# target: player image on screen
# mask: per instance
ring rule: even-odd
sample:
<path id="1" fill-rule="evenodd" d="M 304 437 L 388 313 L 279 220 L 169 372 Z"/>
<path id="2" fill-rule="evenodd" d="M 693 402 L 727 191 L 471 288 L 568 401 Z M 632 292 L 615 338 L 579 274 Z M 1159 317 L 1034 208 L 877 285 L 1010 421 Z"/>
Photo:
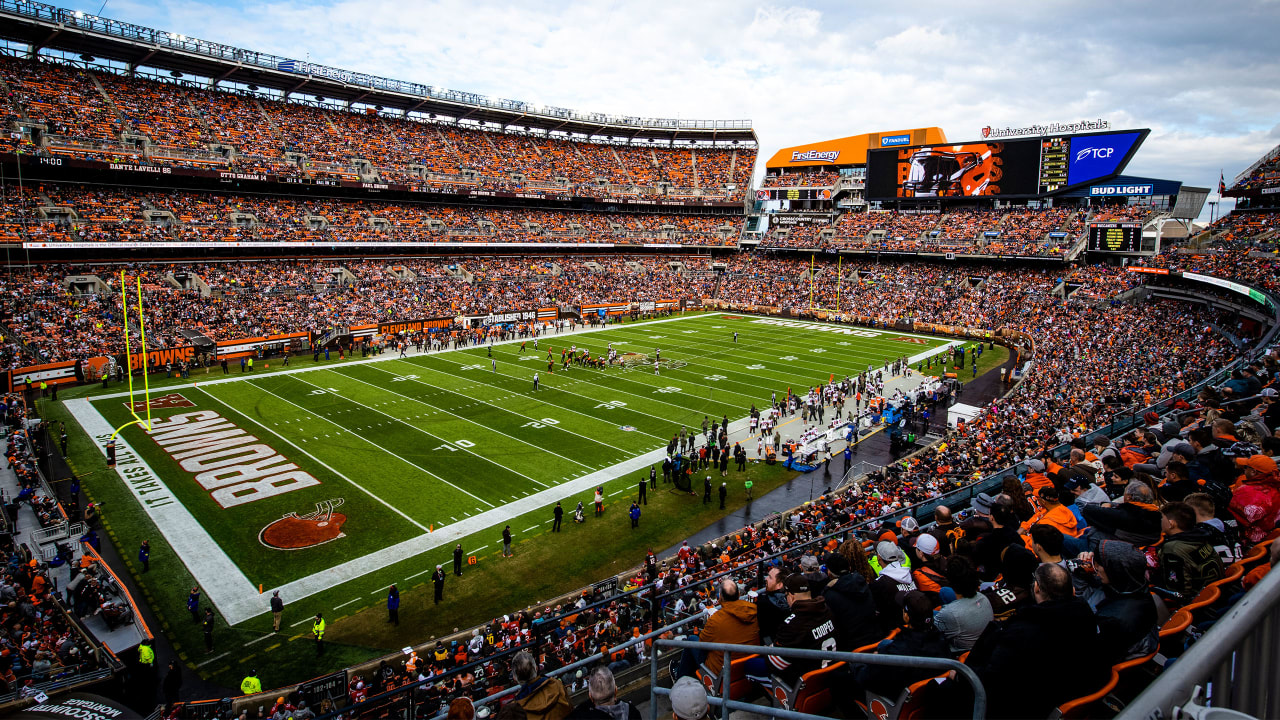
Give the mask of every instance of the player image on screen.
<path id="1" fill-rule="evenodd" d="M 923 148 L 900 151 L 898 164 L 899 176 L 906 175 L 899 187 L 898 197 L 943 197 L 996 195 L 1000 193 L 998 182 L 1001 178 L 1003 161 L 1000 154 L 1004 146 L 1000 143 L 978 143 L 978 144 Z"/>

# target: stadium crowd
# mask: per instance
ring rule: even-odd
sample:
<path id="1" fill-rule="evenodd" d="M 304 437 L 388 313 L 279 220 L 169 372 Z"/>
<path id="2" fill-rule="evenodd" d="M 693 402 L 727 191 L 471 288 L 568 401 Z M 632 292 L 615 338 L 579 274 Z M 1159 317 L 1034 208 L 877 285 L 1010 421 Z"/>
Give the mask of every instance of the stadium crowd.
<path id="1" fill-rule="evenodd" d="M 621 213 L 443 206 L 347 199 L 215 194 L 174 190 L 136 191 L 113 188 L 46 183 L 35 187 L 7 185 L 2 189 L 9 201 L 0 222 L 0 232 L 13 240 L 92 242 L 96 241 L 203 242 L 241 241 L 316 242 L 427 242 L 442 241 L 620 243 L 665 242 L 720 246 L 736 243 L 741 217 L 736 215 Z"/>
<path id="2" fill-rule="evenodd" d="M 1280 182 L 1280 153 L 1276 153 L 1266 159 L 1250 172 L 1247 177 L 1242 178 L 1239 183 L 1232 185 L 1231 189 L 1250 190 L 1273 186 Z"/>
<path id="3" fill-rule="evenodd" d="M 5 425 L 5 453 L 8 467 L 14 472 L 20 489 L 4 500 L 4 517 L 0 519 L 0 558 L 4 559 L 0 573 L 0 676 L 0 693 L 14 693 L 23 698 L 36 696 L 36 685 L 65 678 L 100 666 L 100 658 L 86 638 L 69 620 L 61 590 L 51 574 L 51 569 L 65 567 L 69 560 L 70 552 L 46 563 L 32 555 L 30 549 L 16 541 L 13 531 L 20 513 L 29 508 L 42 528 L 61 521 L 64 516 L 56 501 L 43 493 L 36 469 L 36 461 L 27 438 L 26 408 L 17 395 L 9 394 L 0 399 Z M 86 561 L 70 570 L 72 579 L 83 572 L 93 574 L 93 562 Z M 99 611 L 102 602 L 86 608 L 86 614 Z M 72 593 L 66 592 L 66 601 L 71 603 Z"/>
<path id="4" fill-rule="evenodd" d="M 345 109 L 336 104 L 287 102 L 246 91 L 210 90 L 190 83 L 119 74 L 103 67 L 91 68 L 62 64 L 48 57 L 36 61 L 0 54 L 0 77 L 10 88 L 4 111 L 12 118 L 45 124 L 51 137 L 42 152 L 151 164 L 226 168 L 283 175 L 383 181 L 534 192 L 578 192 L 595 196 L 660 194 L 659 184 L 670 184 L 673 195 L 742 199 L 749 184 L 757 152 L 753 146 L 679 147 L 604 145 L 536 135 L 523 135 L 402 117 L 379 108 Z M 148 147 L 124 144 L 122 133 L 145 137 Z M 363 172 L 358 161 L 368 162 L 370 172 Z M 425 177 L 414 169 L 420 166 L 429 174 Z"/>

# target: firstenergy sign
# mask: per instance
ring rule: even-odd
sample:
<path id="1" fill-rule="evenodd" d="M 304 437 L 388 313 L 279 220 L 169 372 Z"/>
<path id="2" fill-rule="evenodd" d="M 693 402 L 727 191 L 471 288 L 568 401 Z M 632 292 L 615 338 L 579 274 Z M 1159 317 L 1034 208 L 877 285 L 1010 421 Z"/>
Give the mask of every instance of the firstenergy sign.
<path id="1" fill-rule="evenodd" d="M 840 154 L 840 151 L 824 151 L 810 150 L 808 151 L 792 151 L 791 158 L 791 162 L 819 162 L 834 163 Z"/>

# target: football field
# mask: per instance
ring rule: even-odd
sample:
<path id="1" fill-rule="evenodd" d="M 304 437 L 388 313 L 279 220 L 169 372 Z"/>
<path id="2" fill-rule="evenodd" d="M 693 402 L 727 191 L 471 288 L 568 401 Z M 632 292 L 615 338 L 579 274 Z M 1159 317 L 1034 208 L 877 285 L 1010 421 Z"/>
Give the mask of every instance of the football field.
<path id="1" fill-rule="evenodd" d="M 151 393 L 152 430 L 133 424 L 119 433 L 116 471 L 230 624 L 264 613 L 271 588 L 291 601 L 361 579 L 434 549 L 462 543 L 468 555 L 493 547 L 504 523 L 518 535 L 551 518 L 548 507 L 562 500 L 567 515 L 580 500 L 589 508 L 597 485 L 611 495 L 634 487 L 634 478 L 662 460 L 667 443 L 680 428 L 727 416 L 738 428 L 751 406 L 768 407 L 771 397 L 867 370 L 903 354 L 914 358 L 941 351 L 947 340 L 908 333 L 716 313 L 540 337 L 535 351 L 532 339 L 401 358 L 391 351 L 375 358 L 312 363 L 308 356 L 273 374 L 208 375 Z M 101 444 L 131 417 L 126 393 L 66 401 L 79 423 Z M 561 350 L 574 347 L 602 356 L 611 344 L 623 361 L 602 369 L 561 365 Z M 548 349 L 556 369 L 548 373 Z"/>

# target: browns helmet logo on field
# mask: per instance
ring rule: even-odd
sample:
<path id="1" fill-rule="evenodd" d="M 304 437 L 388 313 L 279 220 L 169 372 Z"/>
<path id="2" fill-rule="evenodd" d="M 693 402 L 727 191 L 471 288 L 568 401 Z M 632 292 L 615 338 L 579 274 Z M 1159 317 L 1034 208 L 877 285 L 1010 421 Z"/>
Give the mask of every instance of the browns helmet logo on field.
<path id="1" fill-rule="evenodd" d="M 269 524 L 260 531 L 259 539 L 263 545 L 276 549 L 291 550 L 304 549 L 324 544 L 345 536 L 341 529 L 346 520 L 345 515 L 334 511 L 345 503 L 341 497 L 316 503 L 316 511 L 305 515 L 290 513 Z"/>
<path id="2" fill-rule="evenodd" d="M 126 407 L 135 412 L 143 412 L 148 409 L 155 410 L 183 408 L 195 407 L 195 404 L 179 393 L 171 393 L 151 399 L 149 403 L 145 401 L 141 401 L 130 403 L 124 403 Z"/>

